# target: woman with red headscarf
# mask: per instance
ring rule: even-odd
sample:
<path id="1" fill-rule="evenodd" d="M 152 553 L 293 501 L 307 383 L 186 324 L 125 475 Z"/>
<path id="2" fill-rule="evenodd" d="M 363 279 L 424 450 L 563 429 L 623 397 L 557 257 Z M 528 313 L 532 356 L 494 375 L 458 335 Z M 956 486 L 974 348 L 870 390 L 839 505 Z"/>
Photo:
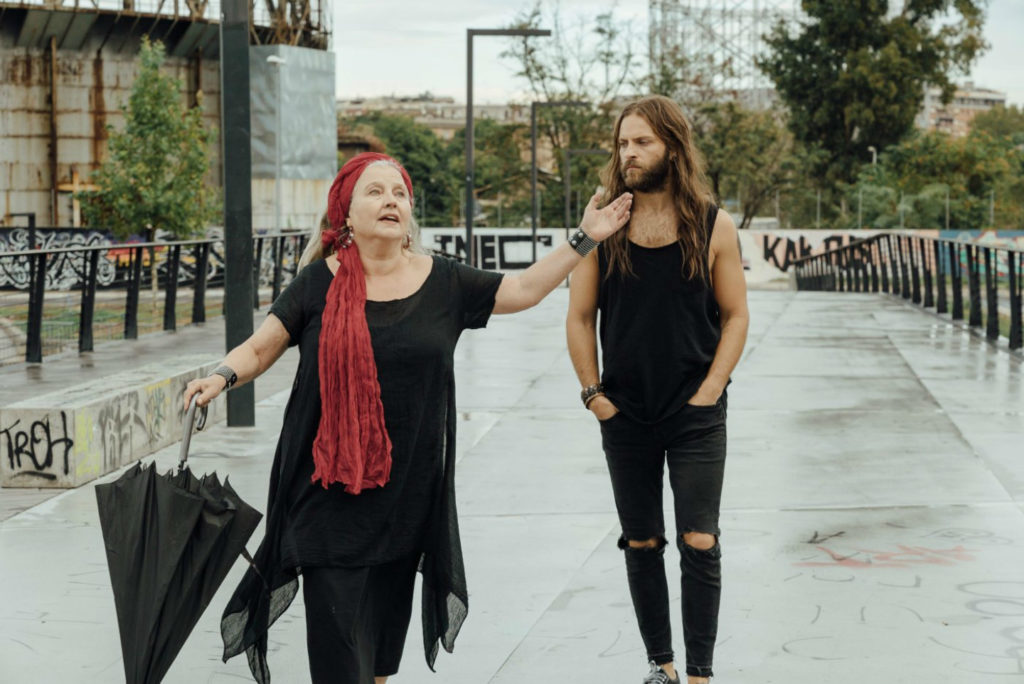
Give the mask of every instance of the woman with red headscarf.
<path id="1" fill-rule="evenodd" d="M 251 338 L 231 352 L 211 377 L 190 382 L 184 396 L 186 407 L 194 394 L 204 406 L 227 387 L 252 380 L 272 365 L 290 344 L 300 346 L 300 359 L 272 469 L 265 539 L 221 618 L 225 660 L 246 650 L 255 680 L 268 683 L 267 631 L 295 597 L 302 574 L 310 668 L 313 684 L 381 684 L 398 669 L 411 614 L 415 573 L 423 571 L 423 626 L 427 663 L 432 668 L 440 645 L 450 652 L 468 607 L 454 497 L 455 404 L 453 349 L 463 329 L 484 327 L 491 313 L 513 313 L 533 306 L 563 281 L 584 254 L 627 222 L 632 198 L 627 193 L 598 210 L 596 194 L 586 209 L 580 230 L 566 243 L 519 275 L 502 276 L 414 250 L 413 187 L 405 168 L 385 154 L 364 153 L 345 163 L 327 196 L 329 226 L 303 257 L 307 264 L 270 308 L 270 315 Z"/>

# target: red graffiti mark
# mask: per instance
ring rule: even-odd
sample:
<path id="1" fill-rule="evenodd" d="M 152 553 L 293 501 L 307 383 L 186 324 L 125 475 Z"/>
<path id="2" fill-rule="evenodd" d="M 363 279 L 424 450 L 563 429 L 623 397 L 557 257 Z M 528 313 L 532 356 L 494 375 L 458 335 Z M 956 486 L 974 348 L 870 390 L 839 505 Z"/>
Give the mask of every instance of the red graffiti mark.
<path id="1" fill-rule="evenodd" d="M 793 564 L 802 567 L 884 568 L 902 568 L 919 565 L 953 565 L 959 562 L 967 562 L 975 560 L 973 552 L 959 545 L 948 549 L 933 549 L 925 547 L 899 545 L 897 551 L 883 551 L 857 550 L 851 554 L 843 555 L 823 546 L 816 547 L 830 556 L 829 561 L 803 562 Z"/>

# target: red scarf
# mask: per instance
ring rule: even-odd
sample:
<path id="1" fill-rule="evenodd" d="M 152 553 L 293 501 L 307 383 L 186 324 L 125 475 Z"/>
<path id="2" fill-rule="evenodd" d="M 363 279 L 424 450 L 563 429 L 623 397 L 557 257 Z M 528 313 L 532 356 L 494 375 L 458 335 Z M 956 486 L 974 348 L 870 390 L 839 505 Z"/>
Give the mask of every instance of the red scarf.
<path id="1" fill-rule="evenodd" d="M 339 268 L 328 290 L 319 341 L 319 365 L 321 416 L 318 432 L 313 447 L 314 470 L 312 482 L 320 481 L 324 488 L 336 482 L 342 483 L 347 493 L 358 494 L 364 489 L 380 487 L 388 482 L 391 468 L 391 442 L 386 430 L 381 394 L 365 312 L 366 292 L 365 276 L 357 246 L 342 247 L 344 229 L 356 180 L 372 162 L 383 161 L 392 164 L 399 170 L 412 199 L 412 184 L 409 175 L 399 163 L 387 155 L 376 153 L 363 153 L 354 157 L 343 165 L 331 187 L 328 199 L 328 218 L 332 229 L 323 232 L 322 239 L 325 249 L 333 249 L 339 261 Z"/>

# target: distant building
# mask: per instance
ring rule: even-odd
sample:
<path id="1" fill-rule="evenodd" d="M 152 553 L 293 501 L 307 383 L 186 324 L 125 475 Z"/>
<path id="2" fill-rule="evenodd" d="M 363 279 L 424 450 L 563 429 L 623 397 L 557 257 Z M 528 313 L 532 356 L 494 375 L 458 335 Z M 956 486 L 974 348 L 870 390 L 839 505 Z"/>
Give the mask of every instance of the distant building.
<path id="1" fill-rule="evenodd" d="M 1001 92 L 977 87 L 969 82 L 958 88 L 949 104 L 943 104 L 941 100 L 941 90 L 936 87 L 927 88 L 921 110 L 914 122 L 919 129 L 929 131 L 943 131 L 955 137 L 965 136 L 969 133 L 973 119 L 977 114 L 1006 103 L 1007 95 Z"/>
<path id="2" fill-rule="evenodd" d="M 339 100 L 337 104 L 338 114 L 343 117 L 354 117 L 375 112 L 412 117 L 414 121 L 427 127 L 442 140 L 452 140 L 457 130 L 465 127 L 466 109 L 465 104 L 457 103 L 450 97 L 437 97 L 428 92 L 413 96 L 392 96 Z M 489 119 L 503 123 L 530 124 L 530 109 L 528 105 L 507 104 L 499 105 L 476 104 L 474 108 L 474 119 Z"/>

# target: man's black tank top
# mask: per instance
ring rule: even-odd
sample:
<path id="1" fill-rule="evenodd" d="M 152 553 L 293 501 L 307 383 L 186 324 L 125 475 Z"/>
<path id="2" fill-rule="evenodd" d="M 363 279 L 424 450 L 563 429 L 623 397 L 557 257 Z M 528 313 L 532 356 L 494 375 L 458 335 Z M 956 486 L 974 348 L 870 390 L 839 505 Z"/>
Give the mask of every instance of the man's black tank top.
<path id="1" fill-rule="evenodd" d="M 616 272 L 607 278 L 607 252 L 599 247 L 600 282 L 598 300 L 603 367 L 602 381 L 607 398 L 630 419 L 643 423 L 654 423 L 673 415 L 696 392 L 708 373 L 720 339 L 720 312 L 710 284 L 699 275 L 689 279 L 685 274 L 681 247 L 678 242 L 658 248 L 642 247 L 626 240 L 634 276 Z M 717 206 L 711 205 L 703 228 L 708 246 L 718 211 Z"/>

